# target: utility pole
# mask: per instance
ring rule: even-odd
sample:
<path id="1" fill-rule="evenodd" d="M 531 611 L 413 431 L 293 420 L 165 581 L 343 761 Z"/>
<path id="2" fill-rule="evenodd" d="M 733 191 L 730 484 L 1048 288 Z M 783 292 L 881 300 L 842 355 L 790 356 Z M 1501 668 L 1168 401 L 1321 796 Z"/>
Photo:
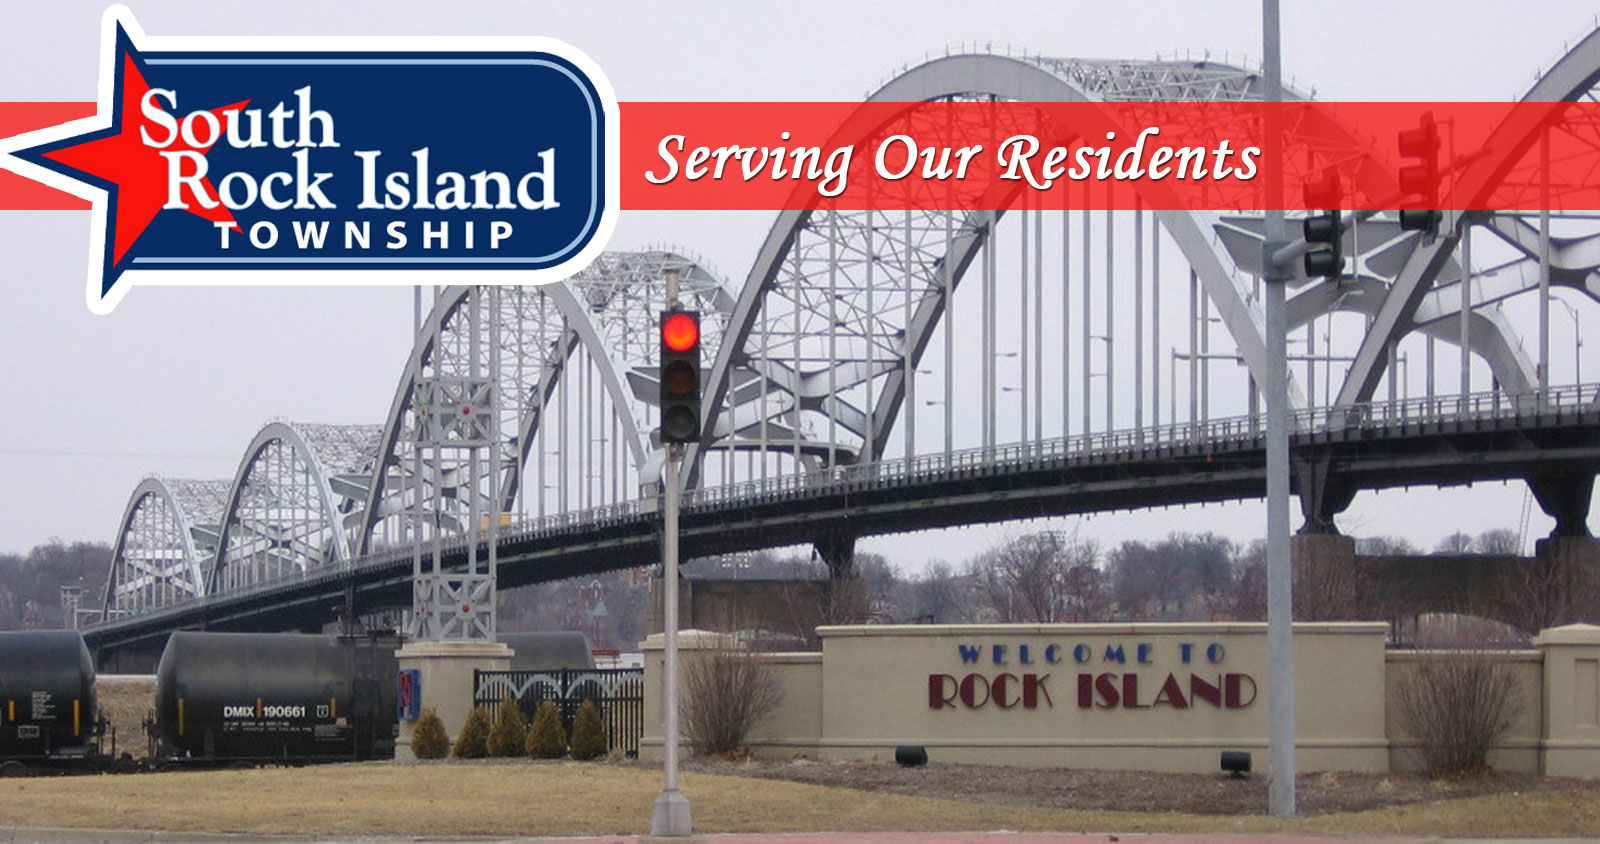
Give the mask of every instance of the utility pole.
<path id="1" fill-rule="evenodd" d="M 1266 470 L 1267 474 L 1267 594 L 1270 720 L 1269 729 L 1269 813 L 1276 817 L 1293 817 L 1296 813 L 1296 783 L 1292 635 L 1292 571 L 1290 562 L 1287 363 L 1285 287 L 1293 274 L 1293 256 L 1283 261 L 1286 250 L 1283 209 L 1283 166 L 1282 121 L 1276 105 L 1282 98 L 1278 0 L 1263 0 L 1263 48 L 1266 91 L 1266 194 L 1264 228 L 1266 378 L 1263 387 L 1267 412 Z"/>

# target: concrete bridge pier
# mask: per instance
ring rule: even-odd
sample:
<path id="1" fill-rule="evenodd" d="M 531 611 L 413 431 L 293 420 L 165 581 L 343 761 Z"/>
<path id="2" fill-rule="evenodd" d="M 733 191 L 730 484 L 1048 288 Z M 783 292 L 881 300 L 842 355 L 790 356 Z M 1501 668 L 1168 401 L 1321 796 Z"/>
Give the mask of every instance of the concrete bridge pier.
<path id="1" fill-rule="evenodd" d="M 113 649 L 92 651 L 95 660 L 97 672 L 109 674 L 154 674 L 165 647 L 166 637 L 162 636 L 155 641 L 143 645 Z"/>
<path id="2" fill-rule="evenodd" d="M 849 534 L 830 534 L 814 542 L 814 553 L 828 566 L 831 581 L 838 581 L 850 579 L 855 575 L 854 559 L 857 537 Z"/>
<path id="3" fill-rule="evenodd" d="M 822 624 L 841 624 L 866 622 L 870 612 L 870 602 L 856 571 L 854 560 L 857 537 L 851 534 L 837 533 L 828 535 L 814 543 L 815 554 L 828 566 L 829 578 L 826 588 L 820 596 L 819 619 Z"/>
<path id="4" fill-rule="evenodd" d="M 1600 540 L 1587 536 L 1554 536 L 1537 541 L 1535 555 L 1520 577 L 1506 585 L 1520 594 L 1509 596 L 1527 620 L 1521 626 L 1527 629 L 1540 629 L 1579 622 L 1600 623 Z"/>
<path id="5" fill-rule="evenodd" d="M 1577 622 L 1600 620 L 1600 543 L 1591 534 L 1587 520 L 1591 505 L 1595 478 L 1593 472 L 1584 471 L 1570 474 L 1533 476 L 1527 478 L 1528 487 L 1543 511 L 1557 522 L 1551 536 L 1536 543 L 1534 558 L 1517 580 L 1509 585 L 1519 593 L 1513 598 L 1526 618 L 1525 629 L 1536 629 Z"/>
<path id="6" fill-rule="evenodd" d="M 1359 488 L 1348 480 L 1333 474 L 1331 457 L 1323 456 L 1293 459 L 1292 487 L 1300 502 L 1304 523 L 1300 530 L 1301 535 L 1339 535 L 1336 525 L 1334 517 L 1347 510 Z"/>
<path id="7" fill-rule="evenodd" d="M 1299 532 L 1291 539 L 1291 561 L 1293 569 L 1294 618 L 1301 621 L 1346 620 L 1361 617 L 1358 572 L 1356 566 L 1354 539 L 1339 534 L 1334 518 L 1350 506 L 1357 491 L 1357 486 L 1331 473 L 1331 460 L 1325 456 L 1294 460 L 1293 484 L 1300 502 L 1304 522 Z"/>
<path id="8" fill-rule="evenodd" d="M 1293 569 L 1294 617 L 1296 621 L 1350 620 L 1362 617 L 1359 573 L 1357 569 L 1354 539 L 1334 532 L 1309 532 L 1304 529 L 1291 538 L 1291 560 Z"/>
<path id="9" fill-rule="evenodd" d="M 1529 489 L 1543 511 L 1557 523 L 1551 537 L 1587 538 L 1592 536 L 1587 521 L 1591 505 L 1595 477 L 1593 473 L 1586 472 L 1578 474 L 1554 476 L 1530 476 L 1526 480 Z"/>

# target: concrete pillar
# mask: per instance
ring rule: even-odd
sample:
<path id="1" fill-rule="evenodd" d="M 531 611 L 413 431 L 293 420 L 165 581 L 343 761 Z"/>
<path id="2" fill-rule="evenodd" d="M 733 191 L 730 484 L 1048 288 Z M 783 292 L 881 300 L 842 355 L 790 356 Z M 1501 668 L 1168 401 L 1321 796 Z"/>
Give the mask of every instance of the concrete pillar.
<path id="1" fill-rule="evenodd" d="M 661 634 L 664 630 L 664 584 L 658 571 L 650 580 L 646 628 L 647 634 Z M 680 629 L 698 627 L 701 623 L 696 616 L 696 581 L 690 578 L 680 576 L 677 593 L 678 599 Z"/>
<path id="2" fill-rule="evenodd" d="M 856 537 L 844 534 L 832 534 L 814 543 L 815 550 L 828 567 L 831 579 L 837 581 L 853 577 L 855 573 L 854 561 Z"/>
<path id="3" fill-rule="evenodd" d="M 446 731 L 453 742 L 473 705 L 473 675 L 475 670 L 509 670 L 513 650 L 503 643 L 458 641 L 446 642 L 417 641 L 406 644 L 396 652 L 400 670 L 417 669 L 419 673 L 420 708 L 433 708 L 442 720 Z M 414 760 L 410 740 L 415 723 L 402 721 L 396 744 L 396 759 Z"/>
<path id="4" fill-rule="evenodd" d="M 1545 630 L 1534 639 L 1535 646 L 1544 653 L 1543 734 L 1540 745 L 1541 767 L 1543 775 L 1592 778 L 1600 777 L 1600 625 L 1575 624 Z"/>
<path id="5" fill-rule="evenodd" d="M 1374 613 L 1362 611 L 1355 559 L 1355 544 L 1353 538 L 1331 533 L 1300 533 L 1291 537 L 1291 558 L 1294 570 L 1294 617 L 1296 621 L 1369 620 Z"/>
<path id="6" fill-rule="evenodd" d="M 1349 508 L 1357 491 L 1357 487 L 1334 473 L 1331 459 L 1325 456 L 1307 458 L 1295 458 L 1293 464 L 1296 491 L 1304 520 L 1300 533 L 1338 534 L 1335 517 Z"/>
<path id="7" fill-rule="evenodd" d="M 1600 622 L 1600 540 L 1576 536 L 1557 536 L 1537 541 L 1533 566 L 1523 578 L 1528 583 L 1515 585 L 1523 587 L 1519 603 L 1530 612 L 1538 614 L 1536 628 L 1582 621 Z"/>
<path id="8" fill-rule="evenodd" d="M 1537 476 L 1527 478 L 1526 483 L 1542 510 L 1556 522 L 1552 537 L 1591 537 L 1586 518 L 1590 510 L 1595 477 L 1587 472 L 1566 476 Z"/>

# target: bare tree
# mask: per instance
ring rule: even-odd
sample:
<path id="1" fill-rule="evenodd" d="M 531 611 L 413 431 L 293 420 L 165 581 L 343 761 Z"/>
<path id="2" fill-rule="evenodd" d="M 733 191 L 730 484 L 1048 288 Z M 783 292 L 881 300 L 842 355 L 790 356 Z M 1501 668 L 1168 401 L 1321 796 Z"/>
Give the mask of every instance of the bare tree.
<path id="1" fill-rule="evenodd" d="M 1111 603 L 1111 596 L 1102 573 L 1092 562 L 1081 562 L 1065 571 L 1064 602 L 1059 620 L 1074 622 L 1103 621 L 1108 617 Z"/>
<path id="2" fill-rule="evenodd" d="M 1482 554 L 1506 556 L 1515 556 L 1521 553 L 1521 545 L 1519 536 L 1515 531 L 1505 528 L 1495 528 L 1480 533 L 1474 542 L 1473 549 L 1478 553 Z"/>
<path id="3" fill-rule="evenodd" d="M 1356 539 L 1356 552 L 1361 555 L 1372 556 L 1405 556 L 1416 555 L 1420 553 L 1416 546 L 1404 537 L 1383 536 L 1360 538 Z"/>
<path id="4" fill-rule="evenodd" d="M 1158 552 L 1173 559 L 1184 574 L 1184 582 L 1198 593 L 1197 597 L 1204 599 L 1208 605 L 1216 603 L 1232 584 L 1232 562 L 1237 553 L 1237 548 L 1231 540 L 1208 532 L 1201 534 L 1170 534 L 1158 547 Z"/>
<path id="5" fill-rule="evenodd" d="M 1473 548 L 1473 539 L 1463 531 L 1457 531 L 1443 538 L 1436 547 L 1434 553 L 1439 554 L 1466 554 Z"/>
<path id="6" fill-rule="evenodd" d="M 1200 619 L 1209 616 L 1233 584 L 1233 558 L 1238 551 L 1230 540 L 1211 534 L 1172 533 L 1154 546 L 1138 541 L 1126 541 L 1113 552 L 1110 563 L 1112 580 L 1117 602 L 1123 613 L 1131 617 L 1186 618 Z"/>
<path id="7" fill-rule="evenodd" d="M 863 603 L 862 616 L 864 620 L 883 621 L 894 619 L 899 613 L 894 600 L 898 588 L 902 581 L 899 571 L 880 554 L 858 553 L 852 557 L 852 571 L 861 595 L 859 600 Z"/>
<path id="8" fill-rule="evenodd" d="M 1237 556 L 1234 562 L 1233 590 L 1224 611 L 1231 620 L 1249 621 L 1262 621 L 1266 619 L 1266 548 L 1264 540 L 1255 540 L 1246 552 Z"/>
<path id="9" fill-rule="evenodd" d="M 1142 541 L 1125 541 L 1110 554 L 1109 566 L 1115 600 L 1122 615 L 1133 618 L 1148 617 L 1153 613 L 1152 606 L 1159 604 L 1159 610 L 1153 611 L 1164 613 L 1177 588 L 1156 550 Z"/>
<path id="10" fill-rule="evenodd" d="M 1098 549 L 1094 543 L 1078 539 L 1077 535 L 1058 532 L 1041 532 L 1015 538 L 975 559 L 968 568 L 981 605 L 996 619 L 1003 622 L 1057 622 L 1074 613 L 1082 615 L 1090 605 L 1100 603 L 1103 592 L 1097 567 Z"/>
<path id="11" fill-rule="evenodd" d="M 1474 773 L 1488 769 L 1487 754 L 1520 710 L 1514 679 L 1507 664 L 1482 651 L 1468 650 L 1441 654 L 1417 665 L 1415 673 L 1397 686 L 1399 723 L 1418 743 L 1417 752 L 1430 773 Z"/>
<path id="12" fill-rule="evenodd" d="M 683 722 L 685 737 L 699 755 L 742 753 L 753 726 L 782 704 L 782 694 L 776 672 L 762 654 L 740 646 L 729 637 L 723 646 L 707 652 L 700 652 L 685 662 Z"/>
<path id="13" fill-rule="evenodd" d="M 813 562 L 799 570 L 799 576 L 785 577 L 782 589 L 782 600 L 788 615 L 787 628 L 804 636 L 806 649 L 821 650 L 821 640 L 815 631 L 818 626 L 857 624 L 869 622 L 873 600 L 869 583 L 855 565 L 842 570 L 841 576 L 835 576 L 824 564 Z"/>
<path id="14" fill-rule="evenodd" d="M 956 573 L 946 561 L 937 560 L 930 563 L 921 575 L 907 584 L 907 601 L 904 607 L 906 619 L 926 620 L 931 623 L 958 623 L 972 620 L 972 606 L 967 594 L 967 579 Z"/>
<path id="15" fill-rule="evenodd" d="M 1600 567 L 1577 555 L 1548 554 L 1527 561 L 1522 565 L 1507 569 L 1502 595 L 1507 611 L 1505 618 L 1530 635 L 1548 627 L 1577 622 L 1592 622 L 1600 620 Z"/>

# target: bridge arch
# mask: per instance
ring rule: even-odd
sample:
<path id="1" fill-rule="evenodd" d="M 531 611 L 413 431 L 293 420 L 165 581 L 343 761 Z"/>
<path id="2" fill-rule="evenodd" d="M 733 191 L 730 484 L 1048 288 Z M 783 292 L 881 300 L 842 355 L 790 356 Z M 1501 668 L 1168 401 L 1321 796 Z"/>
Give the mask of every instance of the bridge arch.
<path id="1" fill-rule="evenodd" d="M 753 392 L 763 407 L 741 413 L 734 402 L 735 423 L 706 432 L 699 448 L 730 447 L 725 440 L 743 434 L 748 448 L 755 425 L 762 427 L 761 448 L 785 450 L 814 467 L 881 456 L 905 397 L 907 371 L 914 368 L 957 287 L 1006 210 L 963 213 L 916 212 L 905 215 L 904 235 L 897 241 L 892 233 L 899 225 L 880 212 L 784 211 L 769 231 L 730 316 L 730 332 L 711 372 L 711 405 L 722 404 L 738 373 L 764 385 Z M 944 56 L 903 73 L 870 97 L 868 102 L 920 102 L 968 98 L 995 98 L 1019 101 L 1103 102 L 1159 99 L 1208 101 L 1260 99 L 1261 82 L 1252 71 L 1207 61 L 1091 61 L 987 55 Z M 752 342 L 768 333 L 769 305 L 786 296 L 797 336 L 805 323 L 830 324 L 832 333 L 851 330 L 831 313 L 837 294 L 823 293 L 806 302 L 801 281 L 820 273 L 807 265 L 828 262 L 826 284 L 833 287 L 840 254 L 858 266 L 854 287 L 870 289 L 884 280 L 871 278 L 872 268 L 900 266 L 903 275 L 892 282 L 918 301 L 903 317 L 888 316 L 849 339 L 854 348 L 876 349 L 879 356 L 805 370 L 797 338 L 792 363 Z M 1217 216 L 1203 211 L 1153 211 L 1193 269 L 1251 371 L 1261 378 L 1265 370 L 1264 315 L 1232 257 L 1211 235 Z M 822 441 L 801 431 L 801 411 L 819 412 L 854 436 L 860 445 L 844 446 L 832 432 Z M 866 383 L 870 408 L 849 406 L 837 392 Z M 1364 178 L 1384 178 L 1373 168 L 1363 169 Z M 1304 403 L 1293 386 L 1294 404 Z"/>
<path id="2" fill-rule="evenodd" d="M 1397 281 L 1416 255 L 1420 239 L 1401 230 L 1395 220 L 1369 219 L 1361 223 L 1363 247 L 1357 258 L 1363 272 L 1334 284 L 1307 284 L 1287 302 L 1287 323 L 1290 331 L 1304 328 L 1313 320 L 1341 312 L 1360 315 L 1373 322 L 1396 302 Z M 1531 388 L 1536 380 L 1534 365 L 1508 322 L 1499 314 L 1484 307 L 1537 286 L 1536 280 L 1516 279 L 1516 274 L 1497 267 L 1474 276 L 1468 318 L 1467 351 L 1485 361 L 1501 388 L 1514 393 Z M 1387 334 L 1373 333 L 1372 337 L 1386 337 L 1384 348 L 1417 331 L 1451 344 L 1459 344 L 1460 286 L 1464 275 L 1460 262 L 1449 256 L 1441 263 L 1410 317 Z M 1214 227 L 1220 241 L 1242 272 L 1261 273 L 1261 218 L 1222 217 Z M 1370 400 L 1376 380 L 1358 395 L 1360 401 Z M 1571 279 L 1557 278 L 1555 284 L 1573 284 Z M 1421 277 L 1412 277 L 1413 284 L 1422 284 Z M 1342 384 L 1352 383 L 1348 372 Z"/>
<path id="3" fill-rule="evenodd" d="M 103 599 L 102 618 L 108 620 L 124 615 L 135 614 L 207 593 L 207 577 L 216 547 L 220 518 L 229 487 L 229 481 L 174 479 L 148 475 L 134 489 L 119 522 Z"/>
<path id="4" fill-rule="evenodd" d="M 1499 311 L 1472 309 L 1468 313 L 1468 350 L 1486 362 L 1497 383 L 1510 393 L 1529 390 L 1537 379 L 1534 364 L 1517 340 L 1514 329 Z M 1291 330 L 1304 326 L 1314 318 L 1337 312 L 1357 314 L 1370 318 L 1376 316 L 1391 288 L 1386 281 L 1364 275 L 1336 285 L 1321 285 L 1301 293 L 1288 303 L 1287 323 Z M 1414 330 L 1451 344 L 1459 342 L 1459 307 L 1449 303 L 1437 288 L 1414 316 Z M 1451 286 L 1461 284 L 1458 273 Z"/>
<path id="5" fill-rule="evenodd" d="M 672 248 L 631 252 L 611 252 L 566 282 L 588 313 L 603 346 L 610 352 L 608 362 L 623 382 L 629 409 L 636 421 L 640 477 L 646 483 L 659 476 L 663 453 L 652 437 L 659 412 L 657 374 L 659 343 L 655 327 L 665 303 L 665 277 L 670 271 L 679 275 L 679 301 L 684 307 L 701 313 L 702 360 L 713 360 L 722 343 L 734 301 L 721 278 L 700 260 Z M 708 422 L 716 425 L 721 416 L 707 412 Z"/>
<path id="6" fill-rule="evenodd" d="M 435 466 L 423 460 L 420 480 L 416 470 L 413 395 L 420 380 L 439 374 L 465 375 L 472 366 L 466 351 L 470 309 L 499 309 L 501 351 L 497 385 L 502 399 L 499 507 L 508 512 L 524 486 L 522 471 L 549 416 L 561 421 L 561 409 L 551 404 L 564 379 L 578 375 L 573 359 L 581 351 L 611 408 L 629 471 L 645 479 L 654 449 L 648 435 L 655 400 L 654 323 L 663 302 L 660 292 L 664 272 L 676 269 L 684 280 L 685 299 L 705 312 L 712 326 L 729 302 L 724 286 L 698 261 L 670 249 L 606 253 L 570 280 L 536 287 L 477 288 L 456 285 L 441 292 L 423 323 L 398 384 L 379 442 L 379 468 L 370 477 L 359 519 L 352 521 L 351 542 L 358 555 L 412 541 L 419 529 L 424 537 L 436 530 L 449 534 L 464 531 L 469 492 L 463 459 L 446 457 L 447 465 Z M 417 504 L 419 494 L 429 515 L 419 527 L 408 526 L 407 512 Z M 475 493 L 488 504 L 488 483 Z M 488 360 L 479 360 L 479 372 L 489 373 Z"/>
<path id="7" fill-rule="evenodd" d="M 264 426 L 248 445 L 224 506 L 217 551 L 208 580 L 208 591 L 235 589 L 331 565 L 348 563 L 354 555 L 344 524 L 355 500 L 352 480 L 366 476 L 374 462 L 379 427 L 367 425 L 317 425 L 273 421 Z"/>
<path id="8" fill-rule="evenodd" d="M 1513 247 L 1527 252 L 1525 239 L 1512 230 L 1518 215 L 1482 210 L 1459 213 L 1454 226 L 1433 243 L 1420 245 L 1397 274 L 1382 305 L 1372 312 L 1374 330 L 1364 340 L 1348 370 L 1336 404 L 1345 406 L 1370 400 L 1380 378 L 1388 350 L 1405 335 L 1424 326 L 1425 321 L 1417 319 L 1419 309 L 1440 278 L 1461 277 L 1460 267 L 1452 255 L 1472 227 L 1483 226 Z M 1486 154 L 1467 164 L 1455 186 L 1458 207 L 1481 210 L 1487 203 L 1488 194 L 1524 159 L 1543 131 L 1539 111 L 1517 110 L 1492 132 L 1481 148 Z M 1521 103 L 1571 102 L 1590 96 L 1600 81 L 1600 28 L 1577 43 L 1522 96 Z M 1587 280 L 1573 286 L 1599 302 L 1595 284 Z M 1585 276 L 1600 268 L 1600 261 L 1592 261 Z M 1538 384 L 1536 375 L 1532 383 L 1524 382 L 1523 389 Z M 1597 239 L 1593 236 L 1582 239 L 1591 245 Z M 1501 381 L 1504 388 L 1516 383 Z"/>

